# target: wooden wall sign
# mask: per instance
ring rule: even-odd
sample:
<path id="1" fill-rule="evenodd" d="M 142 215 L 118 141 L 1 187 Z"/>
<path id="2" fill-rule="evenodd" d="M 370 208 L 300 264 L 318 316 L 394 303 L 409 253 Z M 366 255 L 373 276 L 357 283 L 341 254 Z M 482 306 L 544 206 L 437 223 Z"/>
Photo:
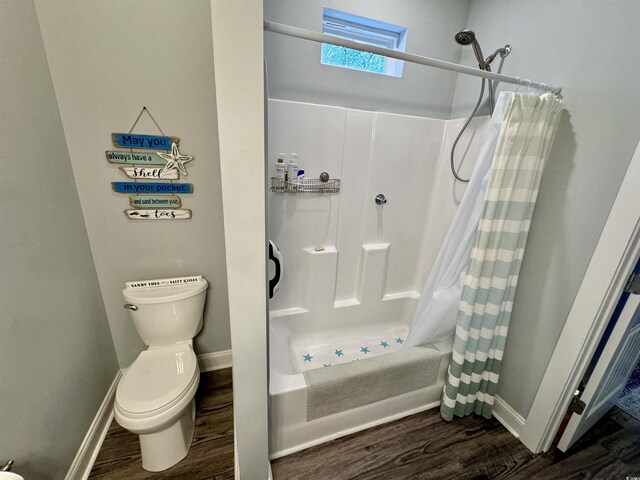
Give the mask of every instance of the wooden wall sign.
<path id="1" fill-rule="evenodd" d="M 175 195 L 131 195 L 129 198 L 130 205 L 134 208 L 148 209 L 151 208 L 181 208 L 181 198 Z"/>
<path id="2" fill-rule="evenodd" d="M 138 194 L 148 193 L 153 194 L 163 193 L 168 194 L 175 194 L 179 193 L 186 194 L 193 193 L 193 184 L 154 183 L 119 182 L 111 182 L 113 190 L 119 193 Z"/>
<path id="3" fill-rule="evenodd" d="M 132 166 L 134 167 L 118 167 L 128 178 L 137 179 L 154 179 L 177 180 L 180 176 L 178 170 L 170 170 L 166 171 L 165 169 L 157 167 L 156 168 L 148 167 Z"/>
<path id="4" fill-rule="evenodd" d="M 119 170 L 128 178 L 136 181 L 122 181 L 111 182 L 112 188 L 117 193 L 129 194 L 129 203 L 131 207 L 123 212 L 128 219 L 135 220 L 180 220 L 192 218 L 192 210 L 182 208 L 182 199 L 175 194 L 193 194 L 193 185 L 189 183 L 157 182 L 157 180 L 179 180 L 181 175 L 187 175 L 186 164 L 194 160 L 193 156 L 179 153 L 179 137 L 165 135 L 161 128 L 144 105 L 128 133 L 112 132 L 111 139 L 116 150 L 105 150 L 107 161 L 112 164 L 120 164 Z M 141 116 L 146 112 L 159 131 L 159 135 L 132 134 Z"/>
<path id="5" fill-rule="evenodd" d="M 167 162 L 165 159 L 156 153 L 138 152 L 131 152 L 119 151 L 105 151 L 106 157 L 110 163 L 119 164 L 155 165 L 165 166 Z"/>
<path id="6" fill-rule="evenodd" d="M 134 220 L 173 220 L 190 219 L 192 214 L 190 209 L 128 209 L 124 211 L 127 218 Z"/>
<path id="7" fill-rule="evenodd" d="M 112 133 L 112 142 L 115 147 L 156 150 L 171 150 L 172 144 L 179 144 L 179 138 L 177 137 L 146 135 L 127 133 Z"/>

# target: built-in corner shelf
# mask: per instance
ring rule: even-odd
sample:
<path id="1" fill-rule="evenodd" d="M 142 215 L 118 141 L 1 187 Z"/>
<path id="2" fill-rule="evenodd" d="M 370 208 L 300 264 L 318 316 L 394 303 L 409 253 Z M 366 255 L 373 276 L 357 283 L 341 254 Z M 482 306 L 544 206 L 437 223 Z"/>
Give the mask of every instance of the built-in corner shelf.
<path id="1" fill-rule="evenodd" d="M 325 181 L 318 179 L 304 179 L 299 182 L 291 182 L 280 179 L 276 177 L 271 177 L 271 191 L 275 193 L 286 194 L 336 194 L 340 192 L 340 179 L 329 179 Z"/>

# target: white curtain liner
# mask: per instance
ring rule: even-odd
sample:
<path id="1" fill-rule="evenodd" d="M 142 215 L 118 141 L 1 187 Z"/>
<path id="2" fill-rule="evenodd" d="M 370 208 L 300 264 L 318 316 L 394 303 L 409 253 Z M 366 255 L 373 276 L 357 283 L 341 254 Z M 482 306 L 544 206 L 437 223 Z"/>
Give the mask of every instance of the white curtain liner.
<path id="1" fill-rule="evenodd" d="M 462 286 L 483 208 L 485 192 L 489 181 L 492 161 L 494 156 L 501 127 L 510 103 L 513 97 L 513 92 L 502 92 L 499 97 L 482 146 L 472 172 L 467 188 L 426 282 L 412 320 L 405 347 L 420 345 L 447 337 L 454 332 L 456 324 Z"/>

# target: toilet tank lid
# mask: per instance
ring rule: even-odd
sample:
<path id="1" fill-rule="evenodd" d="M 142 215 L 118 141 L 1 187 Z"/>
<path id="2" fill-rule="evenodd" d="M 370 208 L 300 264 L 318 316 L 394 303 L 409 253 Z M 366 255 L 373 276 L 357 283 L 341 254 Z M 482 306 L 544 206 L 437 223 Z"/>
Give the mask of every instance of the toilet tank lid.
<path id="1" fill-rule="evenodd" d="M 207 289 L 208 283 L 204 277 L 200 276 L 194 276 L 192 277 L 182 277 L 162 279 L 127 282 L 126 287 L 123 291 L 123 296 L 127 302 L 143 304 L 148 303 L 160 303 L 176 301 L 194 296 Z"/>

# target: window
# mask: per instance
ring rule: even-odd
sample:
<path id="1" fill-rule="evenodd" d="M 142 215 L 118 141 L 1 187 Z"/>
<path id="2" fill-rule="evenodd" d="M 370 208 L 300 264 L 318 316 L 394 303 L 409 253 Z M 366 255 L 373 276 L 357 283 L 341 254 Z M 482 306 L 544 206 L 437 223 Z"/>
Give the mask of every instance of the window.
<path id="1" fill-rule="evenodd" d="M 362 43 L 405 52 L 407 28 L 327 8 L 324 8 L 322 33 Z M 338 46 L 326 44 L 322 44 L 321 57 L 321 64 L 338 66 L 398 77 L 402 77 L 403 61 L 375 54 Z"/>

